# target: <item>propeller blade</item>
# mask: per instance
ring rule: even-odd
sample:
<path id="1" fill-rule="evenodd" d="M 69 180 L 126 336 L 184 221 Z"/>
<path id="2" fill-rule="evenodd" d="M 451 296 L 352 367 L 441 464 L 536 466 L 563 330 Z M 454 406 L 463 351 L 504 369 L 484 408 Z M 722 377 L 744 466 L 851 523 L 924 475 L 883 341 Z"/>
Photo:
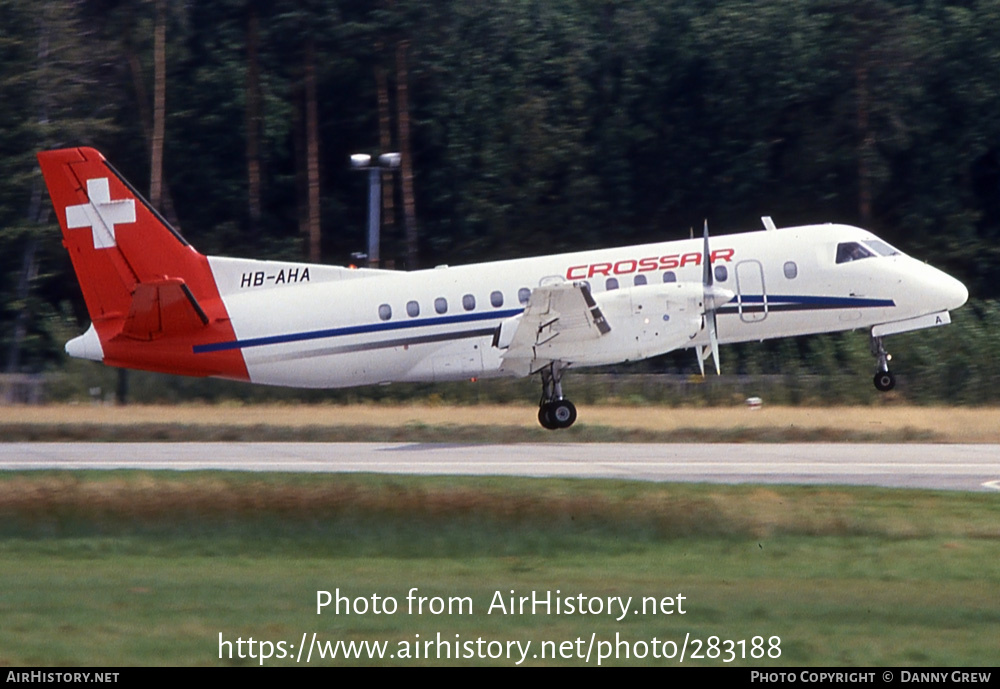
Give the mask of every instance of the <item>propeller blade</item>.
<path id="1" fill-rule="evenodd" d="M 704 249 L 702 265 L 703 263 L 703 284 L 706 286 L 712 286 L 713 282 L 713 278 L 710 248 L 709 247 L 709 236 L 707 219 L 704 220 Z"/>
<path id="2" fill-rule="evenodd" d="M 721 375 L 719 355 L 719 344 L 717 335 L 716 316 L 714 309 L 708 316 L 708 324 L 711 352 L 717 375 Z"/>
<path id="3" fill-rule="evenodd" d="M 703 231 L 704 243 L 703 259 L 704 311 L 704 326 L 708 330 L 709 340 L 709 345 L 698 352 L 698 361 L 701 374 L 704 377 L 704 361 L 711 353 L 717 374 L 721 374 L 719 358 L 719 345 L 717 332 L 716 309 L 718 304 L 728 302 L 734 295 L 728 290 L 713 288 L 713 268 L 709 240 L 708 224 L 706 218 Z"/>

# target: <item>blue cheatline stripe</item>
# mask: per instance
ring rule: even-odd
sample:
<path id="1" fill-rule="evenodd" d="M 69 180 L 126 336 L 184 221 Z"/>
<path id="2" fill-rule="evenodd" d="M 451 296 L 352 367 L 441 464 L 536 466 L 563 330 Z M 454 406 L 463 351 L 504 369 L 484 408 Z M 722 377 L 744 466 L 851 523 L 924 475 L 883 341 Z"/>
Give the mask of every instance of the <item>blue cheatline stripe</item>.
<path id="1" fill-rule="evenodd" d="M 767 299 L 768 304 L 798 304 L 804 307 L 821 308 L 836 308 L 891 307 L 895 306 L 894 300 L 857 297 L 800 296 L 794 295 L 783 296 L 768 294 Z M 726 305 L 732 305 L 740 301 L 744 303 L 755 303 L 762 304 L 764 300 L 763 295 L 738 295 L 735 299 Z"/>
<path id="2" fill-rule="evenodd" d="M 517 315 L 523 312 L 522 308 L 480 313 L 438 317 L 407 321 L 388 322 L 328 329 L 206 344 L 193 346 L 193 353 L 207 353 L 253 347 L 322 339 L 351 335 L 387 332 L 407 329 L 501 319 Z"/>
<path id="3" fill-rule="evenodd" d="M 197 345 L 193 347 L 194 353 L 204 353 L 330 338 L 351 335 L 378 333 L 417 328 L 466 323 L 507 318 L 522 313 L 524 308 L 498 310 L 498 311 L 352 326 L 312 331 Z M 784 296 L 767 294 L 768 309 L 783 310 L 803 310 L 845 308 L 893 307 L 896 303 L 890 299 L 877 299 L 857 297 L 795 296 Z M 744 304 L 764 304 L 763 295 L 741 295 L 720 308 L 719 312 L 736 311 L 740 298 Z"/>

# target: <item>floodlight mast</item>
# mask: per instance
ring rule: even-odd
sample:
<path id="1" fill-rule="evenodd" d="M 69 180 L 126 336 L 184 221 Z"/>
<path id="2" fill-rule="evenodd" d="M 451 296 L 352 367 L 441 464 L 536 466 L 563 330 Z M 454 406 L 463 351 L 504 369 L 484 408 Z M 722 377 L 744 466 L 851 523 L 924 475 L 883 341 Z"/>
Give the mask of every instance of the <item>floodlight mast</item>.
<path id="1" fill-rule="evenodd" d="M 401 154 L 397 152 L 390 152 L 379 155 L 374 161 L 372 155 L 361 153 L 350 155 L 350 161 L 352 169 L 359 170 L 367 170 L 369 177 L 368 246 L 367 258 L 369 267 L 378 268 L 380 261 L 381 196 L 381 171 L 386 170 L 394 170 L 400 168 Z"/>

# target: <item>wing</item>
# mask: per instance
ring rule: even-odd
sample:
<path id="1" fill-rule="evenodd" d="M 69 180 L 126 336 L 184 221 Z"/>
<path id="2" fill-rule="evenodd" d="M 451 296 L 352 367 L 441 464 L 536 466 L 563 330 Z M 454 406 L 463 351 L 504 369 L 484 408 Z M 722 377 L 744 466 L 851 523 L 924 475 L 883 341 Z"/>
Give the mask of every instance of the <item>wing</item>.
<path id="1" fill-rule="evenodd" d="M 502 370 L 535 372 L 554 360 L 562 360 L 565 355 L 572 352 L 574 344 L 595 341 L 611 332 L 611 327 L 593 297 L 588 286 L 583 283 L 558 283 L 533 289 L 523 313 L 506 321 L 499 326 L 494 336 L 494 346 L 504 349 Z"/>

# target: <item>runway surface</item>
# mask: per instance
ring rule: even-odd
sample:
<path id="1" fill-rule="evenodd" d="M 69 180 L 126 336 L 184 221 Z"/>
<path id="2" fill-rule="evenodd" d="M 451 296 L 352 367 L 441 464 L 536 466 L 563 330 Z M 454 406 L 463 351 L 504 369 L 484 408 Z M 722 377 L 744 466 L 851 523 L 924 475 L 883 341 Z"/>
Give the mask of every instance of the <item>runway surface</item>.
<path id="1" fill-rule="evenodd" d="M 208 470 L 288 472 L 367 472 L 436 475 L 501 475 L 543 477 L 607 478 L 658 481 L 777 484 L 839 484 L 1000 492 L 1000 445 L 866 444 L 556 444 L 470 445 L 377 443 L 0 443 L 0 470 L 83 469 Z"/>

